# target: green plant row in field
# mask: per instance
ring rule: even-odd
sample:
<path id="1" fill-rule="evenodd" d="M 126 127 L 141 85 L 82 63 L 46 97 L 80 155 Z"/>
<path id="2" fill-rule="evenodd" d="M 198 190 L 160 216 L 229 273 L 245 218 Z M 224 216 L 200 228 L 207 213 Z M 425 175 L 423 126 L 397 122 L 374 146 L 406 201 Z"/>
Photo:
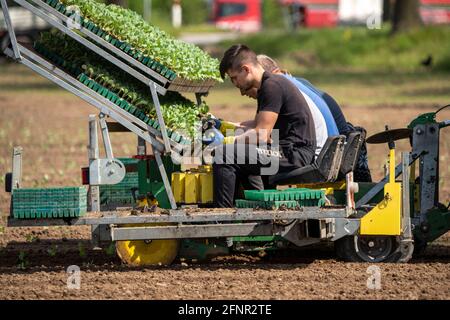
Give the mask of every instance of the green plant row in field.
<path id="1" fill-rule="evenodd" d="M 98 56 L 87 51 L 84 47 L 74 40 L 56 31 L 42 33 L 40 38 L 35 44 L 35 48 L 77 78 L 83 73 L 101 86 L 113 92 L 115 96 L 133 106 L 150 118 L 156 119 L 156 111 L 150 95 L 150 91 L 147 86 L 134 78 L 122 72 L 116 67 Z M 173 130 L 183 130 L 189 137 L 193 137 L 195 132 L 195 124 L 201 117 L 207 113 L 209 109 L 206 103 L 198 106 L 194 103 L 177 92 L 167 92 L 165 96 L 160 96 L 161 109 L 167 127 Z"/>
<path id="2" fill-rule="evenodd" d="M 190 80 L 200 80 L 213 79 L 221 82 L 218 68 L 219 61 L 211 57 L 197 46 L 176 39 L 165 32 L 145 21 L 140 15 L 133 11 L 116 5 L 107 5 L 91 0 L 55 0 L 46 0 L 58 10 L 67 14 L 71 12 L 79 11 L 82 18 L 82 23 L 95 33 L 100 33 L 105 40 L 118 40 L 120 43 L 112 43 L 141 61 L 143 57 L 148 57 L 152 60 L 151 65 L 155 62 L 156 67 L 160 66 L 159 71 L 165 73 L 164 67 L 173 71 L 183 78 Z M 173 75 L 169 71 L 168 79 L 173 79 Z M 61 4 L 67 7 L 62 8 Z"/>

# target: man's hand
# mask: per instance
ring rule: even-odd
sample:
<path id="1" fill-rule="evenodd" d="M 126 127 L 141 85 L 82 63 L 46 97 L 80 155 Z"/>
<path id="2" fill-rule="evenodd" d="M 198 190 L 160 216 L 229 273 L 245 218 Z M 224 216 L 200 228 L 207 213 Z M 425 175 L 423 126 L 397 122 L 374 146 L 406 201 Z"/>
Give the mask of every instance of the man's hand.
<path id="1" fill-rule="evenodd" d="M 213 146 L 221 144 L 233 144 L 235 140 L 235 136 L 230 136 L 224 137 L 221 132 L 216 129 L 217 128 L 213 128 L 208 130 L 202 140 L 204 144 Z"/>
<path id="2" fill-rule="evenodd" d="M 236 128 L 236 124 L 233 123 L 228 121 L 217 119 L 211 119 L 215 122 L 214 127 L 219 130 L 220 130 L 223 135 L 225 135 L 227 134 L 227 130 L 232 131 L 234 136 L 234 131 Z"/>
<path id="3" fill-rule="evenodd" d="M 261 111 L 256 115 L 255 124 L 255 128 L 247 131 L 243 134 L 235 138 L 238 143 L 248 143 L 253 144 L 261 142 L 265 142 L 270 143 L 271 141 L 271 134 L 274 126 L 278 118 L 278 114 L 274 112 L 268 111 Z"/>

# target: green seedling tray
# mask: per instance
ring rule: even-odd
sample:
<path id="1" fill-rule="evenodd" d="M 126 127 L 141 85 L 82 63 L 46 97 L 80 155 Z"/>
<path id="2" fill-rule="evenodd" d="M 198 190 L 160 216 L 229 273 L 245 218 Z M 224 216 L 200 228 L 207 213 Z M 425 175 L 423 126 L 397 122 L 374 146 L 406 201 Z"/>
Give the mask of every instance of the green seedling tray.
<path id="1" fill-rule="evenodd" d="M 284 190 L 245 190 L 244 192 L 246 200 L 263 201 L 283 201 L 295 200 L 297 201 L 302 200 L 306 200 L 313 199 L 311 200 L 319 199 L 323 199 L 325 195 L 324 190 L 316 190 L 304 188 L 292 188 Z"/>
<path id="2" fill-rule="evenodd" d="M 58 218 L 71 217 L 77 217 L 83 215 L 87 210 L 87 189 L 84 187 L 66 187 L 62 188 L 30 188 L 14 189 L 12 200 L 13 214 L 14 218 L 21 219 Z"/>
<path id="3" fill-rule="evenodd" d="M 254 208 L 254 209 L 258 208 L 272 210 L 283 208 L 295 209 L 295 208 L 299 207 L 299 205 L 297 201 L 262 201 L 242 200 L 238 200 L 240 199 L 236 200 L 236 207 L 239 208 Z"/>

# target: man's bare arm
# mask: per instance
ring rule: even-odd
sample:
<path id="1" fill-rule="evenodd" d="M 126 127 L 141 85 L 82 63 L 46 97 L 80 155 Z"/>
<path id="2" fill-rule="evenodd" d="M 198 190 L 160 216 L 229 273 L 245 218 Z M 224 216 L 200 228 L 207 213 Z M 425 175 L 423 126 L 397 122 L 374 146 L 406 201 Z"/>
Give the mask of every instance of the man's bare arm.
<path id="1" fill-rule="evenodd" d="M 276 122 L 278 118 L 278 114 L 274 112 L 268 111 L 261 111 L 256 115 L 255 122 L 255 127 L 247 131 L 243 134 L 236 137 L 236 143 L 250 143 L 254 144 L 259 141 L 264 142 L 270 142 L 271 133 Z"/>

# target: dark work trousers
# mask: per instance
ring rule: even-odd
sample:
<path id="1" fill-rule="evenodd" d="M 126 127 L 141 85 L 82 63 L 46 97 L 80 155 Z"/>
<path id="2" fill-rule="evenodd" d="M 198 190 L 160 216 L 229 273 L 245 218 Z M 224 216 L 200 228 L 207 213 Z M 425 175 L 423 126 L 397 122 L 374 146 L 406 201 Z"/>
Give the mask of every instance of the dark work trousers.
<path id="1" fill-rule="evenodd" d="M 264 185 L 261 176 L 264 175 L 274 175 L 278 173 L 290 171 L 303 166 L 310 164 L 314 161 L 314 147 L 295 147 L 291 146 L 281 148 L 282 152 L 272 152 L 266 147 L 259 148 L 255 145 L 243 144 L 236 144 L 232 145 L 221 145 L 216 148 L 214 154 L 213 172 L 214 180 L 214 192 L 215 206 L 219 208 L 224 208 L 233 207 L 235 196 L 240 184 L 247 190 L 251 189 L 258 190 L 264 189 Z"/>

